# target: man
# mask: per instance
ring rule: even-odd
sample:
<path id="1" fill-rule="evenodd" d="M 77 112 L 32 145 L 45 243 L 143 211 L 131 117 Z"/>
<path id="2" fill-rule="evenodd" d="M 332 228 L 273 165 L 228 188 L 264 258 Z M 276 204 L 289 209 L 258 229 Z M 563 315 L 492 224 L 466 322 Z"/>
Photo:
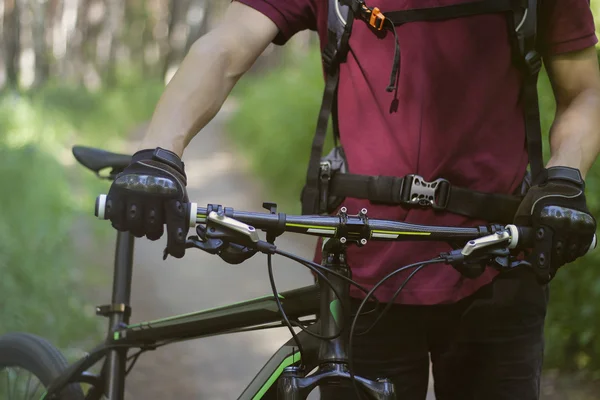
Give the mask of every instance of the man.
<path id="1" fill-rule="evenodd" d="M 511 194 L 519 190 L 528 162 L 521 97 L 521 75 L 512 60 L 505 15 L 493 13 L 433 22 L 414 22 L 395 27 L 401 56 L 396 91 L 385 91 L 394 57 L 395 35 L 376 37 L 366 24 L 354 23 L 348 58 L 340 67 L 338 114 L 339 133 L 350 168 L 354 174 L 400 176 L 416 173 L 430 180 L 442 176 L 453 184 L 484 192 Z M 470 280 L 448 266 L 432 266 L 415 275 L 389 313 L 369 334 L 357 338 L 354 352 L 357 373 L 370 378 L 384 376 L 393 379 L 399 399 L 425 399 L 431 356 L 437 399 L 525 400 L 538 399 L 543 350 L 543 330 L 548 290 L 527 273 L 499 275 L 490 269 Z M 187 144 L 215 115 L 238 80 L 271 42 L 282 45 L 299 30 L 317 30 L 324 44 L 327 39 L 328 0 L 241 0 L 233 1 L 219 26 L 196 42 L 162 96 L 140 149 L 123 175 L 147 175 L 146 182 L 163 182 L 163 195 L 134 191 L 116 180 L 108 196 L 109 216 L 115 228 L 155 240 L 163 234 L 163 224 L 167 224 L 168 250 L 174 257 L 182 257 L 187 229 L 183 204 L 187 202 L 185 170 L 180 158 Z M 537 178 L 518 211 L 516 220 L 536 226 L 542 219 L 553 227 L 554 237 L 549 241 L 556 268 L 582 255 L 596 227 L 583 195 L 583 180 L 600 151 L 600 85 L 593 18 L 587 0 L 543 0 L 539 15 L 538 48 L 542 55 L 554 88 L 557 110 L 550 138 L 551 157 L 544 176 Z M 348 257 L 354 279 L 368 287 L 399 266 L 430 258 L 449 248 L 445 243 L 371 243 L 364 248 L 349 248 Z M 410 209 L 349 198 L 343 203 L 350 210 L 369 209 L 369 216 L 430 225 L 473 226 L 482 222 L 451 213 L 435 213 L 430 209 Z M 465 0 L 379 0 L 375 5 L 383 11 L 455 4 Z M 576 229 L 573 223 L 563 224 L 553 215 L 542 215 L 542 206 L 555 206 L 579 211 L 585 222 Z M 406 274 L 382 287 L 377 298 L 388 302 Z M 324 399 L 351 399 L 355 395 L 350 391 L 321 392 Z M 563 256 L 567 241 L 570 254 Z"/>

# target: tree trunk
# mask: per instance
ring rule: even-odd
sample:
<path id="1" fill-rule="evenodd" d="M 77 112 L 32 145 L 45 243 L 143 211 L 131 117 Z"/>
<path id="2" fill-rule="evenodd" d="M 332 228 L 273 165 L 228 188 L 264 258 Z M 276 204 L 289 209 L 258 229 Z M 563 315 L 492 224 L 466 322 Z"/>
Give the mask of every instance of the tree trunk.
<path id="1" fill-rule="evenodd" d="M 55 23 L 60 7 L 59 0 L 49 0 L 46 9 L 44 25 L 45 25 L 45 44 L 48 51 L 51 55 L 54 47 L 54 35 Z M 49 74 L 54 76 L 57 66 L 52 57 L 49 62 Z"/>
<path id="2" fill-rule="evenodd" d="M 168 32 L 169 4 L 164 0 L 148 0 L 149 19 L 151 22 L 148 28 L 145 32 L 144 41 L 144 55 L 146 66 L 146 73 L 149 78 L 158 78 L 163 71 L 163 60 L 169 46 L 168 41 Z"/>
<path id="3" fill-rule="evenodd" d="M 173 66 L 174 67 L 178 60 L 180 59 L 185 48 L 188 28 L 186 22 L 186 14 L 190 4 L 190 0 L 171 0 L 169 5 L 168 28 L 167 48 L 164 57 L 162 76 L 165 77 Z"/>
<path id="4" fill-rule="evenodd" d="M 86 74 L 87 75 L 84 80 L 87 87 L 98 88 L 101 84 L 100 53 L 99 49 L 100 45 L 100 34 L 104 26 L 107 16 L 106 3 L 102 0 L 89 0 L 88 9 L 88 17 L 86 23 L 86 40 L 81 42 Z"/>
<path id="5" fill-rule="evenodd" d="M 148 34 L 150 27 L 150 22 L 147 13 L 147 2 L 144 0 L 131 0 L 126 2 L 126 19 L 127 23 L 125 27 L 126 33 L 124 41 L 129 49 L 130 54 L 131 66 L 137 70 L 142 71 L 142 76 L 146 76 L 146 64 L 144 60 L 145 40 Z"/>
<path id="6" fill-rule="evenodd" d="M 104 28 L 98 42 L 98 63 L 107 86 L 114 86 L 116 83 L 116 66 L 117 44 L 120 37 L 124 13 L 124 4 L 123 0 L 106 0 L 106 16 Z"/>
<path id="7" fill-rule="evenodd" d="M 187 22 L 189 26 L 188 35 L 184 51 L 187 55 L 187 53 L 195 41 L 208 32 L 209 28 L 209 18 L 213 9 L 213 2 L 206 0 L 192 0 L 187 15 Z"/>
<path id="8" fill-rule="evenodd" d="M 17 88 L 19 85 L 19 72 L 20 50 L 20 0 L 4 0 L 4 19 L 3 23 L 4 27 L 4 49 L 5 61 L 6 83 L 9 88 Z"/>
<path id="9" fill-rule="evenodd" d="M 73 35 L 68 53 L 73 67 L 74 79 L 77 83 L 82 83 L 85 75 L 85 59 L 84 44 L 87 43 L 88 37 L 89 15 L 90 0 L 80 0 L 78 6 L 75 27 L 74 35 Z"/>
<path id="10" fill-rule="evenodd" d="M 44 85 L 47 80 L 48 80 L 50 71 L 48 50 L 46 38 L 46 26 L 45 22 L 47 6 L 47 2 L 39 0 L 30 0 L 30 4 L 33 17 L 33 24 L 32 28 L 33 40 L 33 45 L 35 57 L 35 66 L 33 88 L 38 88 Z"/>

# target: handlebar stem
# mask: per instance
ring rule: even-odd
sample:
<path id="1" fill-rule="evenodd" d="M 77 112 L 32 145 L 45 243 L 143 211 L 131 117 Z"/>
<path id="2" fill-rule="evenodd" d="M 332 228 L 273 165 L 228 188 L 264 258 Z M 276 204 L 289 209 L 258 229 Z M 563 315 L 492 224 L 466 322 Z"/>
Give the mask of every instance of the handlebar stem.
<path id="1" fill-rule="evenodd" d="M 321 325 L 321 334 L 324 336 L 334 336 L 341 330 L 342 334 L 333 340 L 321 341 L 318 359 L 319 363 L 335 362 L 344 363 L 348 362 L 346 345 L 348 341 L 348 334 L 347 323 L 350 316 L 346 313 L 350 311 L 349 290 L 349 283 L 341 278 L 324 270 L 324 275 L 332 282 L 333 289 L 319 277 L 319 282 L 321 294 L 320 319 Z M 325 267 L 331 270 L 350 278 L 350 271 L 346 261 L 346 246 L 336 239 L 330 239 L 325 242 L 322 255 Z M 337 299 L 336 292 L 340 294 L 341 299 Z"/>

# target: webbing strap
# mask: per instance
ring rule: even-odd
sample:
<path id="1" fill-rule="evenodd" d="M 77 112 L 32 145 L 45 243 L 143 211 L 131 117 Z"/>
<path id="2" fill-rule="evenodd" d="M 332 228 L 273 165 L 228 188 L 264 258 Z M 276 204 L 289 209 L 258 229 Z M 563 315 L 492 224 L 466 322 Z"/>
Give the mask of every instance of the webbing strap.
<path id="1" fill-rule="evenodd" d="M 426 182 L 411 175 L 404 177 L 382 176 L 372 176 L 352 174 L 337 174 L 332 177 L 330 188 L 330 195 L 340 197 L 349 197 L 369 200 L 373 203 L 414 207 L 419 204 L 419 199 L 427 200 L 428 196 L 432 196 L 433 205 L 425 201 L 428 207 L 469 217 L 499 223 L 511 223 L 521 200 L 521 196 L 481 192 L 454 186 L 445 180 L 439 180 L 435 182 Z M 435 183 L 434 190 L 430 187 Z"/>
<path id="2" fill-rule="evenodd" d="M 545 171 L 542 148 L 542 136 L 540 120 L 539 101 L 537 86 L 538 77 L 542 64 L 541 56 L 537 53 L 537 34 L 538 0 L 528 0 L 527 14 L 520 28 L 517 32 L 517 36 L 522 44 L 521 52 L 524 64 L 524 77 L 523 90 L 524 110 L 527 147 L 532 178 L 533 182 L 538 182 L 542 176 L 542 172 Z"/>
<path id="3" fill-rule="evenodd" d="M 524 112 L 527 142 L 527 147 L 532 175 L 535 181 L 544 170 L 543 161 L 537 80 L 542 60 L 536 52 L 537 0 L 483 0 L 472 2 L 439 7 L 386 12 L 384 17 L 395 26 L 410 22 L 442 20 L 484 14 L 507 13 L 513 50 L 524 72 L 523 92 Z M 332 30 L 331 21 L 336 21 L 334 14 L 330 13 L 329 39 L 323 55 L 327 75 L 321 108 L 313 141 L 307 175 L 306 185 L 302 194 L 302 214 L 316 213 L 319 207 L 320 162 L 326 135 L 329 117 L 334 114 L 334 139 L 338 138 L 336 115 L 336 100 L 339 77 L 339 63 L 344 61 L 348 50 L 348 42 L 358 4 L 363 3 L 359 0 L 341 0 L 342 4 L 349 5 L 346 25 L 341 38 L 339 20 Z M 520 201 L 520 197 L 498 194 L 490 194 L 453 187 L 449 196 L 446 210 L 474 218 L 506 222 L 510 223 Z M 340 178 L 349 182 L 359 175 L 338 174 L 331 184 L 330 195 L 337 196 L 361 198 L 377 201 L 381 194 L 364 188 L 364 184 L 339 186 Z M 379 179 L 378 189 L 383 191 L 402 183 L 404 178 L 384 177 L 370 177 Z M 330 0 L 330 10 L 332 5 L 336 6 L 338 0 Z M 371 179 L 371 188 L 375 187 Z M 366 194 L 360 190 L 367 190 Z"/>
<path id="4" fill-rule="evenodd" d="M 320 111 L 318 117 L 316 130 L 311 149 L 308 167 L 305 187 L 301 195 L 302 211 L 303 214 L 312 214 L 318 209 L 319 193 L 320 160 L 323 154 L 322 153 L 330 117 L 333 113 L 335 118 L 338 116 L 333 107 L 337 105 L 336 99 L 339 78 L 339 63 L 344 61 L 348 50 L 348 43 L 354 19 L 354 13 L 350 7 L 347 11 L 347 23 L 340 38 L 338 28 L 329 30 L 328 42 L 323 52 L 323 60 L 326 74 L 325 85 Z M 334 130 L 337 130 L 337 123 L 334 123 Z M 333 15 L 330 8 L 330 17 Z M 335 136 L 338 136 L 337 131 Z"/>
<path id="5" fill-rule="evenodd" d="M 396 11 L 384 12 L 385 17 L 396 25 L 399 25 L 411 22 L 424 21 L 444 20 L 477 15 L 514 11 L 525 6 L 524 0 L 487 0 L 428 8 L 420 8 Z"/>
<path id="6" fill-rule="evenodd" d="M 312 214 L 317 209 L 319 198 L 319 183 L 320 161 L 325 140 L 329 120 L 339 79 L 339 69 L 335 69 L 333 74 L 328 74 L 326 80 L 322 103 L 317 123 L 316 133 L 313 140 L 308 167 L 306 185 L 302 194 L 302 214 Z"/>
<path id="7" fill-rule="evenodd" d="M 439 7 L 386 12 L 385 16 L 397 26 L 409 22 L 442 20 L 477 15 L 487 13 L 513 12 L 508 17 L 511 40 L 518 58 L 517 62 L 521 64 L 523 72 L 523 88 L 524 114 L 527 148 L 532 178 L 534 182 L 540 179 L 544 167 L 537 84 L 538 77 L 541 66 L 541 59 L 536 51 L 538 4 L 538 0 L 485 0 Z M 526 14 L 521 13 L 526 8 Z M 520 20 L 515 20 L 517 16 Z"/>
<path id="8" fill-rule="evenodd" d="M 523 90 L 525 114 L 525 123 L 527 146 L 527 150 L 529 158 L 530 168 L 533 182 L 538 183 L 545 169 L 543 161 L 542 140 L 542 135 L 540 122 L 539 101 L 537 86 L 537 82 L 538 72 L 534 75 L 526 76 L 525 78 Z"/>

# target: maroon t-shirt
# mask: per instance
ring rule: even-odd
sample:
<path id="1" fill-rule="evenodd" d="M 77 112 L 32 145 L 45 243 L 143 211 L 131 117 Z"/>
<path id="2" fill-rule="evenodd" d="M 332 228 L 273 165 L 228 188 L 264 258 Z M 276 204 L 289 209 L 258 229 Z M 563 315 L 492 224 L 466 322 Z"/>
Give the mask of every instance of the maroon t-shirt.
<path id="1" fill-rule="evenodd" d="M 339 98 L 339 130 L 351 174 L 404 176 L 415 172 L 430 181 L 442 176 L 454 185 L 486 192 L 513 193 L 521 183 L 528 163 L 522 105 L 519 101 L 521 75 L 512 62 L 505 15 L 490 14 L 435 22 L 412 22 L 396 28 L 401 51 L 397 111 L 390 111 L 395 95 L 386 91 L 394 55 L 393 34 L 379 40 L 360 20 L 355 22 L 350 41 L 350 52 L 340 71 Z M 544 0 L 540 17 L 540 46 L 547 55 L 584 49 L 597 43 L 589 0 Z M 418 242 L 369 243 L 363 248 L 351 247 L 348 251 L 348 258 L 355 280 L 370 288 L 385 275 L 403 265 L 429 259 L 450 248 L 446 243 Z M 406 286 L 396 301 L 407 304 L 434 304 L 454 302 L 472 293 L 492 280 L 497 273 L 490 268 L 477 279 L 464 278 L 449 265 L 435 264 L 421 269 Z M 328 11 L 328 0 L 238 0 L 256 9 L 271 19 L 281 30 L 274 43 L 283 44 L 297 32 L 307 29 L 317 30 L 324 46 Z M 352 214 L 366 206 L 370 218 L 383 218 L 420 224 L 451 226 L 476 226 L 483 222 L 448 213 L 441 214 L 422 209 L 406 210 L 398 206 L 373 205 L 364 200 L 347 199 L 344 204 Z M 382 12 L 463 3 L 472 0 L 379 0 L 366 3 L 380 8 Z M 398 275 L 379 290 L 377 298 L 387 301 L 408 275 L 409 271 Z M 352 295 L 361 296 L 353 288 Z"/>

